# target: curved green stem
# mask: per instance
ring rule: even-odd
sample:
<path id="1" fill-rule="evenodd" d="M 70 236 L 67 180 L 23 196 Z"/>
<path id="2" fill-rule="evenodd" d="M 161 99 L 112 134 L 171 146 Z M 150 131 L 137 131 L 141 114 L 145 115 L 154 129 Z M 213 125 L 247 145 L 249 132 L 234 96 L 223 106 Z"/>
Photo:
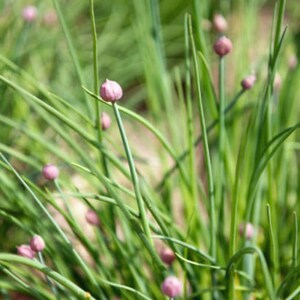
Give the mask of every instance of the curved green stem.
<path id="1" fill-rule="evenodd" d="M 17 255 L 2 253 L 0 253 L 0 264 L 4 262 L 7 263 L 7 262 L 12 264 L 13 266 L 17 263 L 22 264 L 40 271 L 57 282 L 58 283 L 66 288 L 76 295 L 78 299 L 89 300 L 97 300 L 93 297 L 92 297 L 90 293 L 81 289 L 81 288 L 70 281 L 63 276 L 46 266 L 39 262 L 35 260 L 31 260 Z"/>
<path id="2" fill-rule="evenodd" d="M 274 300 L 276 299 L 275 291 L 273 286 L 271 277 L 268 268 L 267 264 L 263 255 L 263 254 L 260 249 L 254 246 L 250 246 L 252 247 L 247 247 L 240 250 L 233 256 L 231 258 L 227 266 L 226 273 L 227 283 L 229 283 L 230 282 L 231 272 L 233 265 L 237 263 L 244 255 L 249 254 L 257 253 L 260 260 L 260 261 L 265 282 L 269 298 L 269 299 Z"/>
<path id="3" fill-rule="evenodd" d="M 70 249 L 77 261 L 83 269 L 91 283 L 98 291 L 102 293 L 90 270 L 76 250 L 73 247 L 71 242 L 63 231 L 51 215 L 43 204 L 38 198 L 29 186 L 25 181 L 19 174 L 15 169 L 3 155 L 0 151 L 0 157 L 11 170 L 19 180 L 25 188 L 31 195 L 35 202 L 47 217 L 61 236 Z"/>
<path id="4" fill-rule="evenodd" d="M 49 278 L 48 275 L 45 274 L 45 278 L 52 292 L 55 296 L 57 300 L 61 298 L 58 295 L 56 287 L 53 283 Z M 38 251 L 38 258 L 41 264 L 46 266 L 45 262 L 44 261 L 43 255 L 41 251 Z"/>

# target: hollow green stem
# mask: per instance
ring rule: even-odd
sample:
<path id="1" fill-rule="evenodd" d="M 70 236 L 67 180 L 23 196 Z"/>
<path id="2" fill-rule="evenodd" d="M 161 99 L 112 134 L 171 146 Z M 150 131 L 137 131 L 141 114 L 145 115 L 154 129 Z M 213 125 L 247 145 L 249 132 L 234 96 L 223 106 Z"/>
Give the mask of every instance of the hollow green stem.
<path id="1" fill-rule="evenodd" d="M 218 174 L 219 180 L 218 185 L 219 189 L 218 193 L 219 197 L 219 206 L 220 210 L 219 217 L 219 227 L 222 231 L 224 227 L 223 221 L 224 223 L 224 197 L 225 181 L 224 183 L 225 176 L 224 172 L 225 152 L 225 116 L 224 112 L 225 108 L 225 88 L 224 86 L 225 82 L 224 78 L 225 74 L 225 59 L 223 55 L 219 61 L 219 176 Z"/>
<path id="2" fill-rule="evenodd" d="M 52 292 L 55 296 L 57 300 L 61 298 L 59 297 L 58 294 L 56 287 L 46 274 L 45 273 L 45 278 Z M 46 266 L 45 262 L 44 261 L 43 255 L 41 251 L 38 251 L 38 258 L 41 264 L 45 265 Z"/>
<path id="3" fill-rule="evenodd" d="M 298 248 L 298 226 L 297 213 L 295 212 L 293 213 L 294 221 L 294 227 L 293 242 L 293 246 L 292 263 L 293 267 L 296 268 L 298 264 L 298 254 L 297 256 Z"/>
<path id="4" fill-rule="evenodd" d="M 197 101 L 200 119 L 200 124 L 202 132 L 203 143 L 205 160 L 205 167 L 207 172 L 208 188 L 209 207 L 210 225 L 210 236 L 211 240 L 210 251 L 211 255 L 215 260 L 216 254 L 216 242 L 215 219 L 215 201 L 214 199 L 215 195 L 213 179 L 209 147 L 204 114 L 202 99 L 200 83 L 200 78 L 198 65 L 197 61 L 197 57 L 194 39 L 192 30 L 191 19 L 189 19 L 189 30 L 192 48 L 193 56 L 193 60 L 195 73 L 197 93 Z"/>
<path id="5" fill-rule="evenodd" d="M 96 95 L 99 91 L 98 66 L 98 58 L 97 51 L 98 53 L 97 40 L 97 36 L 95 20 L 94 9 L 94 0 L 90 0 L 90 9 L 91 23 L 91 27 L 93 39 L 93 68 L 94 92 Z M 101 120 L 100 115 L 100 103 L 95 98 L 95 109 L 96 113 L 95 120 L 95 127 L 97 131 L 97 137 L 99 142 L 103 141 L 102 140 Z M 105 167 L 105 159 L 103 156 L 103 163 Z"/>
<path id="6" fill-rule="evenodd" d="M 225 81 L 224 79 L 225 65 L 225 58 L 221 56 L 219 63 L 219 129 L 220 131 L 219 142 L 220 166 L 221 171 L 223 174 L 223 169 L 224 149 L 225 129 L 225 113 L 224 115 L 225 107 L 225 89 L 224 85 Z"/>
<path id="7" fill-rule="evenodd" d="M 277 19 L 275 31 L 274 43 L 273 47 L 275 51 L 276 48 L 280 43 L 281 34 L 283 22 L 285 10 L 286 2 L 286 0 L 280 0 L 279 3 Z"/>
<path id="8" fill-rule="evenodd" d="M 93 65 L 94 87 L 94 92 L 96 95 L 99 91 L 98 64 L 98 56 L 97 37 L 96 24 L 95 20 L 94 5 L 94 0 L 90 0 L 90 9 L 91 23 L 91 27 L 93 38 Z M 95 109 L 96 113 L 95 120 L 95 126 L 97 133 L 97 139 L 101 144 L 103 141 L 103 134 L 101 122 L 101 116 L 100 112 L 101 104 L 97 99 L 94 99 L 95 103 Z M 103 149 L 99 148 L 100 159 L 105 176 L 109 178 L 108 160 L 104 150 L 105 148 L 103 144 L 102 148 Z M 111 227 L 115 229 L 115 214 L 113 206 L 108 206 L 108 213 L 110 216 L 110 222 Z"/>
<path id="9" fill-rule="evenodd" d="M 134 189 L 141 219 L 144 231 L 146 236 L 150 243 L 151 245 L 152 243 L 151 234 L 148 220 L 146 214 L 145 208 L 140 189 L 139 182 L 134 162 L 133 158 L 125 131 L 120 114 L 117 103 L 113 102 L 113 105 L 112 105 L 115 115 L 119 129 L 124 148 L 127 158 L 130 171 L 131 175 L 132 182 Z"/>
<path id="10" fill-rule="evenodd" d="M 185 174 L 183 166 L 180 161 L 177 160 L 177 155 L 175 151 L 160 131 L 147 120 L 140 115 L 124 107 L 118 107 L 119 111 L 120 111 L 125 114 L 132 118 L 136 121 L 140 123 L 147 128 L 151 132 L 155 135 L 165 149 L 170 155 L 174 160 L 182 178 L 188 189 L 189 187 L 190 190 L 190 184 L 189 180 Z M 111 107 L 111 104 L 102 100 L 98 95 L 96 95 L 88 90 L 84 87 L 83 88 L 88 94 L 94 98 L 99 100 L 100 101 L 104 104 Z M 0 74 L 0 81 L 2 77 Z"/>
<path id="11" fill-rule="evenodd" d="M 276 251 L 277 251 L 275 242 L 274 231 L 272 221 L 272 214 L 269 202 L 267 205 L 267 213 L 269 229 L 270 241 L 270 251 L 271 255 L 270 255 L 273 265 L 272 275 L 273 285 L 276 281 L 276 277 L 277 265 L 276 259 L 277 255 Z"/>
<path id="12" fill-rule="evenodd" d="M 249 141 L 249 133 L 251 126 L 249 123 L 245 135 L 246 138 L 244 138 L 240 145 L 236 166 L 235 177 L 235 181 L 232 196 L 231 212 L 230 229 L 229 253 L 229 257 L 232 257 L 236 251 L 237 222 L 238 216 L 239 193 L 239 186 L 242 175 L 244 165 L 245 149 L 247 149 Z M 234 270 L 234 265 L 233 268 Z M 234 298 L 229 298 L 232 299 Z"/>
<path id="13" fill-rule="evenodd" d="M 90 0 L 90 9 L 91 23 L 91 27 L 93 39 L 93 62 L 94 92 L 96 95 L 99 91 L 98 67 L 98 55 L 97 38 L 97 34 L 95 21 L 94 6 L 94 0 Z M 95 109 L 96 113 L 95 120 L 95 127 L 97 131 L 97 138 L 100 143 L 102 142 L 103 137 L 101 124 L 100 107 L 100 102 L 95 99 Z M 105 175 L 107 176 L 108 175 L 108 171 L 107 160 L 105 154 L 100 150 L 102 153 L 101 157 Z"/>
<path id="14" fill-rule="evenodd" d="M 194 136 L 193 111 L 191 95 L 192 95 L 191 88 L 191 71 L 190 54 L 190 50 L 188 25 L 188 14 L 185 17 L 185 70 L 186 92 L 186 101 L 187 121 L 188 149 L 189 157 L 188 161 L 189 169 L 189 176 L 191 184 L 191 195 L 193 202 L 193 206 L 189 208 L 188 212 L 196 219 L 191 220 L 189 227 L 190 228 L 199 226 L 199 232 L 203 232 L 203 227 L 204 227 L 200 213 L 198 198 L 197 183 L 197 175 L 196 166 L 197 166 L 195 158 L 196 157 L 195 153 L 194 140 L 193 142 Z M 201 235 L 197 234 L 197 238 Z"/>
<path id="15" fill-rule="evenodd" d="M 197 93 L 197 101 L 200 120 L 200 124 L 203 138 L 203 142 L 205 162 L 205 168 L 207 173 L 208 189 L 209 208 L 210 226 L 210 253 L 213 258 L 216 259 L 216 241 L 215 208 L 215 195 L 213 178 L 208 140 L 206 130 L 206 126 L 203 107 L 201 91 L 200 82 L 200 77 L 195 44 L 192 29 L 191 18 L 189 18 L 189 30 L 192 48 L 194 66 L 195 78 Z M 215 272 L 213 269 L 211 275 L 212 279 L 213 289 L 215 286 Z M 212 293 L 212 298 L 216 300 L 216 293 L 214 290 Z"/>
<path id="16" fill-rule="evenodd" d="M 78 286 L 73 283 L 63 276 L 49 268 L 50 267 L 45 267 L 45 265 L 35 260 L 31 260 L 17 255 L 2 253 L 0 253 L 0 264 L 4 263 L 8 263 L 14 266 L 17 264 L 22 264 L 40 271 L 48 276 L 66 288 L 80 299 L 87 300 L 97 300 L 88 292 L 83 290 Z"/>

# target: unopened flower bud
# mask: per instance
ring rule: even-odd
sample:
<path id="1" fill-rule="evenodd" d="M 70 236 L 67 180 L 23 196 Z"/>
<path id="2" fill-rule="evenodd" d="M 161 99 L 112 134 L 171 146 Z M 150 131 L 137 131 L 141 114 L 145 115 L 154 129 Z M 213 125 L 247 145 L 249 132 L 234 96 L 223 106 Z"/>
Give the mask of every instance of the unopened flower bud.
<path id="1" fill-rule="evenodd" d="M 255 232 L 254 228 L 252 224 L 248 222 L 247 224 L 246 222 L 246 227 L 245 229 L 245 225 L 244 223 L 240 224 L 239 228 L 239 232 L 241 236 L 245 236 L 243 235 L 245 234 L 246 239 L 251 240 L 253 237 Z"/>
<path id="2" fill-rule="evenodd" d="M 219 14 L 215 14 L 213 18 L 213 27 L 217 32 L 222 33 L 226 31 L 228 27 L 228 25 L 227 21 L 224 17 L 223 15 Z"/>
<path id="3" fill-rule="evenodd" d="M 35 256 L 35 252 L 31 249 L 32 248 L 28 245 L 23 244 L 23 245 L 17 247 L 17 251 L 18 255 L 31 259 L 33 259 Z"/>
<path id="4" fill-rule="evenodd" d="M 22 13 L 23 19 L 27 22 L 31 22 L 35 21 L 35 20 L 37 16 L 37 8 L 34 6 L 27 6 L 23 9 Z"/>
<path id="5" fill-rule="evenodd" d="M 218 56 L 222 57 L 228 54 L 232 49 L 232 42 L 227 37 L 223 36 L 216 41 L 213 47 L 217 55 L 220 55 Z"/>
<path id="6" fill-rule="evenodd" d="M 106 130 L 110 127 L 111 123 L 111 119 L 109 115 L 107 113 L 103 112 L 101 114 L 101 122 L 102 130 Z"/>
<path id="7" fill-rule="evenodd" d="M 167 296 L 172 298 L 176 297 L 180 295 L 182 291 L 182 284 L 178 279 L 177 277 L 173 276 L 168 276 L 163 282 L 161 288 L 162 292 Z"/>
<path id="8" fill-rule="evenodd" d="M 43 168 L 42 172 L 44 177 L 48 180 L 55 180 L 59 175 L 59 169 L 54 165 L 50 163 L 46 165 Z"/>
<path id="9" fill-rule="evenodd" d="M 160 252 L 160 257 L 163 262 L 168 265 L 171 265 L 176 258 L 176 256 L 172 249 L 168 248 L 163 248 Z"/>
<path id="10" fill-rule="evenodd" d="M 244 90 L 248 90 L 252 88 L 255 83 L 256 79 L 256 76 L 252 74 L 247 76 L 241 81 L 241 85 Z"/>
<path id="11" fill-rule="evenodd" d="M 123 95 L 123 92 L 121 87 L 117 82 L 106 79 L 106 80 L 102 85 L 100 89 L 100 95 L 104 101 L 111 102 L 115 102 L 119 100 Z"/>
<path id="12" fill-rule="evenodd" d="M 86 213 L 85 217 L 87 222 L 92 225 L 94 226 L 98 226 L 100 223 L 100 222 L 99 218 L 97 214 L 94 210 L 90 209 L 86 212 Z"/>
<path id="13" fill-rule="evenodd" d="M 38 252 L 42 251 L 45 247 L 45 243 L 43 239 L 43 238 L 37 235 L 36 235 L 31 239 L 30 243 L 30 247 L 33 251 Z"/>

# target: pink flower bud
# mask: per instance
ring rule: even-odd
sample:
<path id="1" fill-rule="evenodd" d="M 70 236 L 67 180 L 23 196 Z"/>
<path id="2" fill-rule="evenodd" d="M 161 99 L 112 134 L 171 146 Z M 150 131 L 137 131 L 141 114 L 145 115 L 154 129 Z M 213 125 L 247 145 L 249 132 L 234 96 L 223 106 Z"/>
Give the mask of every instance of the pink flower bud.
<path id="1" fill-rule="evenodd" d="M 99 218 L 97 214 L 94 210 L 90 209 L 86 212 L 86 213 L 85 217 L 87 222 L 92 225 L 94 226 L 98 226 L 100 223 L 100 222 Z"/>
<path id="2" fill-rule="evenodd" d="M 45 247 L 45 243 L 43 239 L 43 238 L 37 235 L 36 235 L 31 239 L 30 243 L 30 247 L 33 251 L 38 252 L 42 251 Z"/>
<path id="3" fill-rule="evenodd" d="M 18 255 L 31 259 L 33 259 L 35 256 L 35 252 L 31 249 L 32 248 L 28 245 L 23 244 L 23 245 L 17 247 L 17 249 Z"/>
<path id="4" fill-rule="evenodd" d="M 227 20 L 225 19 L 223 15 L 219 14 L 215 14 L 213 18 L 213 27 L 217 32 L 222 33 L 226 31 L 227 30 L 228 26 Z"/>
<path id="5" fill-rule="evenodd" d="M 32 22 L 36 19 L 37 15 L 37 8 L 34 6 L 27 6 L 23 9 L 22 13 L 23 19 L 27 22 Z"/>
<path id="6" fill-rule="evenodd" d="M 50 163 L 46 165 L 43 168 L 42 172 L 44 177 L 48 180 L 55 180 L 59 175 L 59 169 L 54 165 Z"/>
<path id="7" fill-rule="evenodd" d="M 161 259 L 165 264 L 170 265 L 171 265 L 176 258 L 176 256 L 173 251 L 172 249 L 168 248 L 164 248 L 160 251 L 159 255 L 160 254 Z"/>
<path id="8" fill-rule="evenodd" d="M 253 237 L 255 232 L 254 228 L 252 224 L 248 222 L 247 224 L 246 222 L 246 227 L 245 229 L 245 225 L 244 223 L 240 224 L 239 228 L 239 232 L 241 236 L 245 236 L 243 235 L 245 234 L 246 239 L 251 240 Z"/>
<path id="9" fill-rule="evenodd" d="M 123 92 L 121 87 L 117 82 L 106 79 L 106 80 L 102 85 L 100 89 L 100 95 L 104 101 L 111 102 L 115 102 L 118 100 L 123 96 Z"/>
<path id="10" fill-rule="evenodd" d="M 222 57 L 228 54 L 232 49 L 232 43 L 227 37 L 223 36 L 216 41 L 213 47 L 217 55 L 220 55 L 218 56 Z"/>
<path id="11" fill-rule="evenodd" d="M 182 283 L 174 276 L 168 276 L 163 282 L 161 288 L 163 294 L 172 298 L 180 295 L 182 291 Z"/>
<path id="12" fill-rule="evenodd" d="M 111 121 L 110 117 L 107 113 L 103 112 L 101 114 L 101 122 L 102 130 L 106 130 L 110 127 L 111 123 Z"/>
<path id="13" fill-rule="evenodd" d="M 252 88 L 255 83 L 256 79 L 256 76 L 254 75 L 250 75 L 246 76 L 241 82 L 241 85 L 244 90 L 247 90 Z"/>

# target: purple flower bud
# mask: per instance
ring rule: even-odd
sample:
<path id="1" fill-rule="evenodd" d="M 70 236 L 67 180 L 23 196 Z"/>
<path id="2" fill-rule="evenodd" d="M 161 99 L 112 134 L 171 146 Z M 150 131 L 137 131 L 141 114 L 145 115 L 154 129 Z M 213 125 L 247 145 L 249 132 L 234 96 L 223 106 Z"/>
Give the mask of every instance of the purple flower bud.
<path id="1" fill-rule="evenodd" d="M 106 130 L 110 127 L 111 123 L 111 119 L 109 115 L 107 113 L 103 112 L 101 114 L 101 122 L 102 130 Z"/>
<path id="2" fill-rule="evenodd" d="M 217 32 L 222 33 L 226 31 L 227 30 L 228 26 L 227 20 L 225 19 L 223 15 L 219 14 L 215 14 L 213 18 L 213 27 Z"/>
<path id="3" fill-rule="evenodd" d="M 111 102 L 115 102 L 119 100 L 123 96 L 123 92 L 121 87 L 117 82 L 106 79 L 106 80 L 102 85 L 100 89 L 100 95 L 104 101 Z"/>
<path id="4" fill-rule="evenodd" d="M 245 234 L 246 239 L 251 240 L 253 237 L 255 232 L 254 228 L 252 224 L 248 222 L 247 224 L 246 222 L 246 227 L 245 229 L 245 225 L 244 223 L 240 224 L 239 228 L 239 232 L 241 236 L 245 236 L 243 235 Z"/>
<path id="5" fill-rule="evenodd" d="M 27 6 L 23 9 L 22 13 L 23 19 L 27 22 L 32 22 L 36 19 L 37 15 L 37 8 L 34 6 Z"/>
<path id="6" fill-rule="evenodd" d="M 48 180 L 55 180 L 59 175 L 59 169 L 54 165 L 50 163 L 46 165 L 43 168 L 42 172 L 44 177 Z"/>
<path id="7" fill-rule="evenodd" d="M 241 85 L 244 90 L 248 90 L 252 88 L 255 83 L 256 80 L 256 76 L 252 74 L 247 76 L 241 81 Z"/>
<path id="8" fill-rule="evenodd" d="M 35 256 L 35 252 L 31 249 L 32 248 L 28 245 L 23 244 L 23 245 L 17 247 L 17 249 L 18 255 L 31 259 L 33 259 Z"/>
<path id="9" fill-rule="evenodd" d="M 166 247 L 161 250 L 159 254 L 160 254 L 161 259 L 165 264 L 170 265 L 171 265 L 176 258 L 176 256 L 172 249 Z"/>
<path id="10" fill-rule="evenodd" d="M 220 55 L 218 56 L 222 57 L 228 54 L 232 49 L 232 43 L 227 37 L 223 36 L 216 41 L 213 47 L 217 55 Z"/>
<path id="11" fill-rule="evenodd" d="M 90 209 L 86 212 L 86 213 L 85 217 L 87 222 L 92 225 L 94 226 L 98 226 L 100 223 L 100 222 L 99 218 L 97 214 L 94 210 Z"/>
<path id="12" fill-rule="evenodd" d="M 38 252 L 42 251 L 45 247 L 45 243 L 43 239 L 43 238 L 37 235 L 36 235 L 31 239 L 30 243 L 30 247 L 33 251 Z"/>
<path id="13" fill-rule="evenodd" d="M 163 294 L 172 298 L 180 295 L 182 291 L 182 283 L 174 276 L 168 276 L 163 282 L 161 286 L 161 291 L 162 289 Z"/>

